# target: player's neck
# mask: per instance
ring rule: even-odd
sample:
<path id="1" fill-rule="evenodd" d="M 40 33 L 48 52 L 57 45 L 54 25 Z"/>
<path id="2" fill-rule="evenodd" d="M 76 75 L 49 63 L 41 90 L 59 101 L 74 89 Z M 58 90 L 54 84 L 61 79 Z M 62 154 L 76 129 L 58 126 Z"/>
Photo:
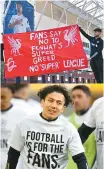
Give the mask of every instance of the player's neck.
<path id="1" fill-rule="evenodd" d="M 17 15 L 20 16 L 23 14 L 20 12 L 18 12 Z"/>
<path id="2" fill-rule="evenodd" d="M 9 103 L 5 105 L 1 105 L 1 111 L 4 112 L 12 108 L 14 106 L 10 103 Z"/>
<path id="3" fill-rule="evenodd" d="M 15 96 L 14 94 L 14 98 L 17 99 L 23 100 L 26 101 L 26 100 L 23 96 L 23 95 L 16 94 Z"/>
<path id="4" fill-rule="evenodd" d="M 78 112 L 77 111 L 77 115 L 81 116 L 82 115 L 86 114 L 90 107 L 89 105 L 87 108 L 82 110 Z"/>
<path id="5" fill-rule="evenodd" d="M 44 112 L 40 113 L 40 115 L 44 120 L 49 121 L 55 121 L 58 117 L 54 119 L 50 119 L 47 117 L 46 116 Z"/>
<path id="6" fill-rule="evenodd" d="M 95 36 L 96 39 L 102 38 L 99 36 Z"/>

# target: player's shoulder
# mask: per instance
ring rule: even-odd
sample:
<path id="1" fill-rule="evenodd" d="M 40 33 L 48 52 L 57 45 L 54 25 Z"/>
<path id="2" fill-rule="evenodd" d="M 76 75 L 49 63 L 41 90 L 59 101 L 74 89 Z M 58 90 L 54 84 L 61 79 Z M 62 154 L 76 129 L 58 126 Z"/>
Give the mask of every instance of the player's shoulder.
<path id="1" fill-rule="evenodd" d="M 12 15 L 12 18 L 17 18 L 19 16 L 17 15 Z"/>
<path id="2" fill-rule="evenodd" d="M 75 129 L 74 125 L 70 122 L 68 118 L 62 115 L 61 114 L 60 118 L 62 122 L 66 129 L 67 130 L 75 130 Z"/>
<path id="3" fill-rule="evenodd" d="M 103 40 L 104 39 L 100 38 L 100 42 L 103 42 Z"/>
<path id="4" fill-rule="evenodd" d="M 38 113 L 33 115 L 28 115 L 23 118 L 20 122 L 20 124 L 28 124 L 34 121 L 35 124 L 35 122 L 38 118 L 39 114 Z"/>
<path id="5" fill-rule="evenodd" d="M 28 20 L 23 14 L 23 17 L 22 15 L 23 19 Z"/>
<path id="6" fill-rule="evenodd" d="M 19 115 L 17 116 L 22 115 L 24 115 L 24 118 L 27 114 L 27 110 L 26 112 L 24 108 L 20 106 L 20 108 L 18 105 L 14 104 L 12 110 L 12 112 L 16 112 L 14 113 Z"/>
<path id="7" fill-rule="evenodd" d="M 99 107 L 100 109 L 100 105 L 101 107 L 104 103 L 104 97 L 101 97 L 96 100 L 95 101 L 93 104 L 93 107 L 98 108 Z"/>
<path id="8" fill-rule="evenodd" d="M 63 115 L 58 116 L 60 117 L 60 121 L 64 124 L 67 124 L 68 122 L 68 118 Z"/>

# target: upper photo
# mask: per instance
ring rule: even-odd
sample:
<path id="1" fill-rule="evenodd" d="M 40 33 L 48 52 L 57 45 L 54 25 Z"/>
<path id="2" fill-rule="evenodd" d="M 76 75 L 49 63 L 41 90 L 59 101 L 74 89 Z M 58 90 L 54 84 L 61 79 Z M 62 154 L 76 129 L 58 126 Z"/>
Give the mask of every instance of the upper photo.
<path id="1" fill-rule="evenodd" d="M 103 34 L 104 28 L 103 22 L 104 10 L 104 4 L 103 0 L 61 0 L 63 1 L 55 0 L 19 0 L 21 1 L 13 0 L 8 0 L 4 1 L 0 1 L 0 43 L 1 67 L 1 84 L 8 83 L 6 84 L 12 83 L 16 84 L 25 83 L 103 83 L 103 66 L 104 54 L 103 50 L 104 38 Z"/>

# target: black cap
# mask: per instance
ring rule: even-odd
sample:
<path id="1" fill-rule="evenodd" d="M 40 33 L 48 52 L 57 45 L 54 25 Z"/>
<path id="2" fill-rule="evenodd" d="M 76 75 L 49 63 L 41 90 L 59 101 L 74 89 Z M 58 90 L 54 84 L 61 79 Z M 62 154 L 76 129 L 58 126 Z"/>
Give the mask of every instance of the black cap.
<path id="1" fill-rule="evenodd" d="M 94 29 L 95 32 L 102 32 L 102 29 L 98 28 Z"/>

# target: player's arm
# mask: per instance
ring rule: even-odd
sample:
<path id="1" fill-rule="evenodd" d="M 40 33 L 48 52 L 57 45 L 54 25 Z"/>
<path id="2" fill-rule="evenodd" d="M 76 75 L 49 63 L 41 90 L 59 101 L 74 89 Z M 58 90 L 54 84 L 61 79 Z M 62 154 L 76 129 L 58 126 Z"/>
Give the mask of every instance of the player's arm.
<path id="1" fill-rule="evenodd" d="M 17 24 L 13 23 L 9 23 L 8 26 L 10 28 L 15 28 L 13 27 Z"/>
<path id="2" fill-rule="evenodd" d="M 8 157 L 6 167 L 5 169 L 15 169 L 17 165 L 20 154 L 20 152 L 11 147 L 10 146 L 8 153 Z"/>
<path id="3" fill-rule="evenodd" d="M 9 28 L 14 28 L 15 24 L 13 15 L 8 25 Z"/>
<path id="4" fill-rule="evenodd" d="M 80 126 L 82 127 L 79 127 L 78 131 L 82 142 L 84 144 L 86 140 L 87 140 L 89 136 L 95 129 L 95 128 L 90 127 L 84 124 L 84 123 Z"/>
<path id="5" fill-rule="evenodd" d="M 87 113 L 88 113 L 88 116 L 87 121 L 84 122 L 78 130 L 80 137 L 82 141 L 82 143 L 84 143 L 92 132 L 95 130 L 96 126 L 96 112 L 97 108 L 96 105 L 97 107 L 96 101 L 95 101 L 90 109 L 89 109 Z"/>
<path id="6" fill-rule="evenodd" d="M 15 25 L 21 24 L 22 20 L 20 19 L 21 20 L 16 19 L 15 21 L 13 17 L 12 17 L 8 25 L 9 28 L 14 28 Z"/>
<path id="7" fill-rule="evenodd" d="M 79 28 L 80 31 L 90 42 L 92 38 L 92 36 L 88 35 L 80 26 Z"/>
<path id="8" fill-rule="evenodd" d="M 23 124 L 20 123 L 18 124 L 17 125 L 13 133 L 12 134 L 10 139 L 8 143 L 10 147 L 9 151 L 8 152 L 8 157 L 7 162 L 6 169 L 15 169 L 17 165 L 18 159 L 20 155 L 20 153 L 23 149 L 25 144 L 25 139 L 22 135 L 21 125 Z"/>
<path id="9" fill-rule="evenodd" d="M 101 53 L 103 49 L 103 40 L 101 39 L 98 45 L 98 50 L 97 51 L 99 56 L 100 51 Z"/>
<path id="10" fill-rule="evenodd" d="M 88 166 L 86 158 L 84 154 L 85 153 L 81 153 L 79 154 L 78 154 L 72 157 L 74 162 L 77 164 L 78 169 L 88 169 Z"/>
<path id="11" fill-rule="evenodd" d="M 85 152 L 83 145 L 82 145 L 80 137 L 76 128 L 72 125 L 70 128 L 70 131 L 68 135 L 69 135 L 68 146 L 69 151 L 72 157 L 78 168 L 79 169 L 88 169 L 88 166 L 86 158 L 84 154 L 84 150 Z"/>

